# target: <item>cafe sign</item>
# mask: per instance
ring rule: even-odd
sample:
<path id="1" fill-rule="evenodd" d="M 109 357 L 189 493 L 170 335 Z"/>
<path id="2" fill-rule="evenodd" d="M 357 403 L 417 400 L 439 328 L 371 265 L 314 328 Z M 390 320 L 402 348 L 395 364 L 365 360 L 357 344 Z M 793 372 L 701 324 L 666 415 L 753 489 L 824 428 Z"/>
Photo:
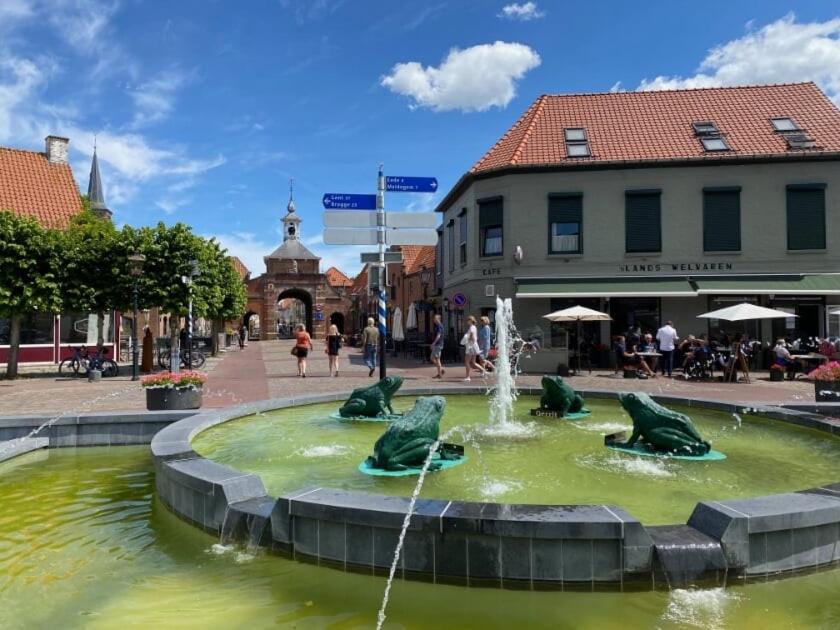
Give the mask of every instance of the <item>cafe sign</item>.
<path id="1" fill-rule="evenodd" d="M 678 273 L 705 272 L 724 272 L 733 270 L 733 263 L 725 262 L 710 262 L 688 263 L 684 262 L 682 263 L 651 263 L 623 264 L 619 265 L 619 271 L 623 273 L 654 273 L 659 272 L 671 274 Z"/>

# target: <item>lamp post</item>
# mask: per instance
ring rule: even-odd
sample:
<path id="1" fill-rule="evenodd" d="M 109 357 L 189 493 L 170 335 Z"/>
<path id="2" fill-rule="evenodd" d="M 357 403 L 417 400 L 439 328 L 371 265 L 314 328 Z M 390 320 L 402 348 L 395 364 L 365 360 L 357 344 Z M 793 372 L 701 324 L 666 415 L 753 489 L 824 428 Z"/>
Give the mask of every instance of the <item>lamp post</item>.
<path id="1" fill-rule="evenodd" d="M 192 354 L 193 324 L 192 301 L 192 286 L 195 278 L 200 275 L 200 271 L 197 260 L 194 259 L 190 261 L 190 270 L 189 275 L 183 275 L 181 278 L 182 282 L 188 287 L 189 299 L 188 305 L 187 328 L 187 369 L 192 371 Z"/>
<path id="2" fill-rule="evenodd" d="M 133 310 L 132 333 L 132 381 L 137 381 L 139 378 L 139 368 L 138 361 L 139 357 L 137 331 L 138 311 L 138 305 L 139 279 L 142 274 L 144 263 L 146 259 L 144 255 L 136 251 L 128 256 L 129 268 L 129 272 L 133 279 Z"/>

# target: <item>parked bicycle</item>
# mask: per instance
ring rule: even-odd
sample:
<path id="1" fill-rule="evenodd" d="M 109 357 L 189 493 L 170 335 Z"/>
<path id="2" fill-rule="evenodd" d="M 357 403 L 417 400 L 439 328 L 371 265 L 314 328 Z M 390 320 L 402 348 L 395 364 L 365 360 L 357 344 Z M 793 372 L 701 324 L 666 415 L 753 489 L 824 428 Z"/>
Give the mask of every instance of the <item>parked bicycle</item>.
<path id="1" fill-rule="evenodd" d="M 192 349 L 182 348 L 180 352 L 180 367 L 185 370 L 189 365 L 190 354 L 192 354 L 192 369 L 199 369 L 204 366 L 207 357 L 198 348 L 194 342 Z M 166 344 L 166 346 L 158 352 L 158 364 L 162 369 L 169 370 L 171 363 L 171 348 L 170 344 Z"/>
<path id="2" fill-rule="evenodd" d="M 62 361 L 59 365 L 59 375 L 76 377 L 85 375 L 91 370 L 101 370 L 104 377 L 113 377 L 118 375 L 119 371 L 119 367 L 117 363 L 111 359 L 107 358 L 108 349 L 103 347 L 98 349 L 92 356 L 86 345 L 74 349 L 73 356 Z"/>

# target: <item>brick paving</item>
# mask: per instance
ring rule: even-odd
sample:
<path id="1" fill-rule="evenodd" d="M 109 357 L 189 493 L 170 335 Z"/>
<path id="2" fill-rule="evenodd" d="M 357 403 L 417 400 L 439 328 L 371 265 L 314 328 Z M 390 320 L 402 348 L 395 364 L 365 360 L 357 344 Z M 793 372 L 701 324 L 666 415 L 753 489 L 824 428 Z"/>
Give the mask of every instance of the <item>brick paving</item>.
<path id="1" fill-rule="evenodd" d="M 209 359 L 205 370 L 209 372 L 204 398 L 206 407 L 217 407 L 256 400 L 349 390 L 373 382 L 378 374 L 369 379 L 359 349 L 342 349 L 339 377 L 329 377 L 326 357 L 321 340 L 315 340 L 315 349 L 309 356 L 308 378 L 298 378 L 295 357 L 290 355 L 291 341 L 251 342 L 244 351 L 232 349 L 218 359 Z M 94 411 L 146 409 L 142 388 L 127 377 L 104 379 L 99 383 L 90 383 L 85 379 L 58 378 L 54 375 L 41 374 L 12 381 L 0 380 L 0 415 L 76 413 Z M 611 371 L 597 371 L 568 379 L 575 389 L 612 391 L 629 390 L 747 403 L 805 403 L 814 401 L 813 385 L 808 381 L 770 382 L 767 373 L 754 374 L 751 384 L 685 381 L 681 378 L 640 380 L 614 378 Z M 449 365 L 443 382 L 433 379 L 434 367 L 416 360 L 388 356 L 389 373 L 403 376 L 406 386 L 436 387 L 443 391 L 463 387 L 464 368 L 459 365 Z M 518 382 L 524 386 L 539 386 L 539 375 L 521 375 Z M 480 376 L 473 376 L 471 385 L 484 383 Z"/>

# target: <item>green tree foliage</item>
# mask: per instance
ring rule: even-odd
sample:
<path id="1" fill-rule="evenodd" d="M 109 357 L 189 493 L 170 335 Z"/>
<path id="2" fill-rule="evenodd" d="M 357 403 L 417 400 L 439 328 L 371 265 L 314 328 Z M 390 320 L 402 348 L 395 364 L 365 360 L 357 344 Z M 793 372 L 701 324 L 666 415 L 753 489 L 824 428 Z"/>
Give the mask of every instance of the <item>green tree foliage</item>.
<path id="1" fill-rule="evenodd" d="M 0 211 L 0 315 L 9 319 L 9 357 L 7 363 L 7 376 L 13 378 L 17 376 L 20 341 L 20 324 L 22 315 L 34 312 L 41 313 L 58 313 L 60 308 L 60 298 L 58 270 L 58 236 L 55 231 L 42 228 L 35 219 L 14 214 L 8 211 Z"/>

